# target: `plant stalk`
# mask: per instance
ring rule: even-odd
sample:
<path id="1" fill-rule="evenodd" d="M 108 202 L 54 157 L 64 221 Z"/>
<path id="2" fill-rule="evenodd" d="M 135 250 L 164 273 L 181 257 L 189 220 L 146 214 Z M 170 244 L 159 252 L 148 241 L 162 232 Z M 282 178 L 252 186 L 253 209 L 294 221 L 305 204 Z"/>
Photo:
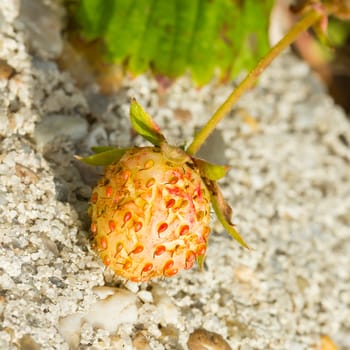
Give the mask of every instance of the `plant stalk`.
<path id="1" fill-rule="evenodd" d="M 192 142 L 186 151 L 188 154 L 193 155 L 197 152 L 220 121 L 225 117 L 235 104 L 242 94 L 252 87 L 262 73 L 280 53 L 293 43 L 298 36 L 322 18 L 322 12 L 312 9 L 294 25 L 282 39 L 274 46 L 268 52 L 249 73 L 245 78 L 216 111 L 211 118 L 206 124 L 198 133 L 194 138 Z"/>

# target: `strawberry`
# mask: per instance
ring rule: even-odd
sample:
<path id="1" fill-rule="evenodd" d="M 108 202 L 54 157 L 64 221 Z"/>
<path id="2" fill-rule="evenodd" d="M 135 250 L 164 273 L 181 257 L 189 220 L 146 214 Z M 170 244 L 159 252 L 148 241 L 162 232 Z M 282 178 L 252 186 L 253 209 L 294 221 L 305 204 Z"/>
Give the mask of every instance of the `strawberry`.
<path id="1" fill-rule="evenodd" d="M 157 147 L 131 148 L 123 155 L 119 161 L 106 167 L 105 174 L 93 191 L 91 199 L 91 207 L 92 231 L 94 235 L 95 246 L 105 264 L 113 269 L 117 274 L 134 281 L 143 281 L 155 276 L 171 276 L 176 274 L 179 270 L 191 268 L 196 259 L 205 253 L 210 230 L 209 226 L 210 194 L 193 162 L 189 156 L 174 160 L 168 158 L 161 148 Z"/>
<path id="2" fill-rule="evenodd" d="M 207 246 L 210 229 L 210 202 L 226 230 L 245 247 L 246 245 L 230 221 L 231 209 L 224 200 L 216 183 L 227 171 L 227 167 L 210 164 L 205 161 L 190 156 L 182 149 L 169 145 L 150 116 L 133 99 L 131 107 L 131 122 L 136 131 L 155 145 L 151 147 L 135 147 L 127 149 L 121 149 L 109 147 L 98 147 L 94 149 L 95 155 L 81 159 L 91 165 L 106 165 L 104 176 L 92 191 L 89 211 L 91 218 L 91 231 L 93 235 L 93 246 L 106 266 L 110 267 L 117 274 L 134 282 L 146 281 L 154 277 L 173 276 L 183 269 L 190 269 L 196 260 L 202 265 Z"/>

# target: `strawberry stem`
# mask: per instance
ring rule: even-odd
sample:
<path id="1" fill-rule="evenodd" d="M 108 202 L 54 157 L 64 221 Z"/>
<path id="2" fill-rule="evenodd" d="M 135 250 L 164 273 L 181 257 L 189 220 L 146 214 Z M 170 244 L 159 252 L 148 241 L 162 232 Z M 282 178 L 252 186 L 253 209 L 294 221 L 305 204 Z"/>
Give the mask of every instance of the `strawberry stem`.
<path id="1" fill-rule="evenodd" d="M 253 85 L 262 73 L 280 53 L 292 43 L 293 43 L 298 36 L 320 20 L 323 15 L 315 9 L 311 9 L 305 16 L 300 19 L 276 45 L 272 47 L 269 51 L 249 73 L 246 77 L 228 97 L 220 107 L 216 111 L 207 123 L 194 138 L 186 152 L 190 155 L 194 155 L 200 148 L 217 125 L 228 113 L 232 108 L 243 93 L 253 86 Z"/>

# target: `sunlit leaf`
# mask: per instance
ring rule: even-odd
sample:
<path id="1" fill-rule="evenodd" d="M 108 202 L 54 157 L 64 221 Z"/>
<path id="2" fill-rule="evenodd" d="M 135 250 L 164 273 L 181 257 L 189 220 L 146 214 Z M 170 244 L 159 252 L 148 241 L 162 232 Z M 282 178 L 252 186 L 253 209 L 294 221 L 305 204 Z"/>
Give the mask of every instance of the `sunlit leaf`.
<path id="1" fill-rule="evenodd" d="M 80 2 L 79 9 L 77 13 L 77 18 L 78 22 L 82 25 L 85 38 L 89 40 L 93 40 L 99 37 L 106 31 L 108 23 L 112 20 L 113 14 L 117 10 L 115 6 L 117 2 L 114 0 L 85 0 Z"/>
<path id="2" fill-rule="evenodd" d="M 174 78 L 190 70 L 195 81 L 200 84 L 206 84 L 213 76 L 218 69 L 221 79 L 232 78 L 235 74 L 243 69 L 249 69 L 254 66 L 258 59 L 264 55 L 268 49 L 268 26 L 273 0 L 243 0 L 239 1 L 225 0 L 169 0 L 165 1 L 151 0 L 80 0 L 76 17 L 84 37 L 88 40 L 101 39 L 105 46 L 107 55 L 111 61 L 122 64 L 135 74 L 151 70 L 155 73 Z"/>

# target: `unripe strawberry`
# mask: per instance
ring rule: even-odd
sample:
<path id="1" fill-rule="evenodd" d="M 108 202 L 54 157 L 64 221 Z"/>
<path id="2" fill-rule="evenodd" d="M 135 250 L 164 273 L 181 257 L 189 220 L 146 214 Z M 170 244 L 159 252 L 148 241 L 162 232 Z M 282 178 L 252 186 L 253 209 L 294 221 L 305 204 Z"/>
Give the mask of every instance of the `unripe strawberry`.
<path id="1" fill-rule="evenodd" d="M 105 174 L 93 191 L 91 198 L 91 227 L 94 237 L 94 246 L 104 262 L 119 275 L 134 281 L 144 281 L 154 277 L 175 275 L 179 270 L 191 268 L 198 257 L 203 256 L 206 250 L 209 231 L 210 194 L 191 158 L 182 152 L 179 157 L 171 157 L 158 147 L 145 147 L 143 148 L 133 148 L 125 152 L 119 161 L 106 167 Z"/>
<path id="2" fill-rule="evenodd" d="M 132 100 L 130 116 L 132 125 L 137 132 L 154 145 L 154 147 L 137 147 L 126 149 L 102 146 L 93 148 L 96 154 L 85 158 L 76 157 L 88 164 L 106 166 L 104 176 L 93 190 L 90 202 L 91 230 L 93 237 L 93 245 L 105 264 L 117 274 L 133 281 L 146 281 L 153 277 L 172 276 L 182 269 L 190 269 L 196 260 L 202 266 L 210 232 L 209 224 L 211 203 L 217 217 L 228 233 L 242 245 L 248 247 L 231 222 L 232 210 L 224 199 L 216 182 L 226 174 L 228 167 L 209 163 L 191 156 L 181 149 L 168 144 L 151 117 L 137 104 L 136 100 Z"/>

